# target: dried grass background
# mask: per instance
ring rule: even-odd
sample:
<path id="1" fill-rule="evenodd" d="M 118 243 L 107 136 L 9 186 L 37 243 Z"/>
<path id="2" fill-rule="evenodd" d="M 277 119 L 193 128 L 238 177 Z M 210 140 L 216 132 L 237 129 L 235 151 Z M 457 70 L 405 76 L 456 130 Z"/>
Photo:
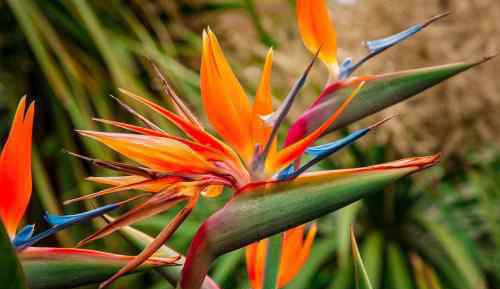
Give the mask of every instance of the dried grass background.
<path id="1" fill-rule="evenodd" d="M 481 58 L 494 54 L 500 50 L 500 1 L 484 0 L 433 0 L 405 1 L 389 0 L 379 1 L 357 0 L 338 0 L 329 2 L 339 38 L 339 55 L 343 60 L 346 56 L 358 59 L 367 53 L 361 42 L 390 35 L 444 11 L 452 11 L 451 15 L 397 47 L 391 49 L 367 63 L 358 73 L 382 73 Z M 378 142 L 386 143 L 389 139 L 401 155 L 424 154 L 442 150 L 446 155 L 462 156 L 485 147 L 499 148 L 500 139 L 500 59 L 495 59 L 490 62 L 454 78 L 405 102 L 380 113 L 379 118 L 397 113 L 402 114 L 397 121 L 389 122 L 376 136 Z M 278 44 L 275 53 L 275 64 L 273 72 L 273 85 L 278 98 L 282 97 L 297 75 L 303 70 L 310 56 L 301 43 L 297 30 L 294 12 L 286 0 L 255 1 L 256 9 L 265 30 Z M 255 87 L 259 78 L 262 60 L 267 50 L 267 46 L 261 44 L 250 18 L 245 12 L 212 13 L 197 23 L 210 23 L 222 40 L 226 52 L 238 68 L 238 77 L 250 87 Z M 326 78 L 326 71 L 318 64 L 313 80 L 308 86 L 309 91 L 301 96 L 301 104 L 295 106 L 295 116 L 314 99 Z"/>

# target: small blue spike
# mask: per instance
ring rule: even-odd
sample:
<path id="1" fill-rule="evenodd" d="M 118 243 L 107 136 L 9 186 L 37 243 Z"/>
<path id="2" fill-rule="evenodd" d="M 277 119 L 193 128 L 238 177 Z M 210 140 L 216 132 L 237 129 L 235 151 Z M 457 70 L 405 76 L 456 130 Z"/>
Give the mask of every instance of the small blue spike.
<path id="1" fill-rule="evenodd" d="M 356 66 L 351 58 L 347 58 L 340 64 L 339 80 L 342 80 L 346 79 L 349 75 L 351 75 Z"/>
<path id="2" fill-rule="evenodd" d="M 336 141 L 306 149 L 306 154 L 316 157 L 320 156 L 333 154 L 342 148 L 352 143 L 358 139 L 362 137 L 369 132 L 370 128 L 365 128 L 356 131 L 341 139 Z"/>
<path id="3" fill-rule="evenodd" d="M 293 165 L 289 165 L 289 166 L 278 173 L 277 180 L 284 180 L 288 178 L 293 174 L 295 170 Z"/>
<path id="4" fill-rule="evenodd" d="M 377 54 L 384 50 L 393 46 L 409 38 L 415 34 L 423 29 L 423 24 L 417 24 L 399 33 L 392 35 L 388 37 L 376 40 L 368 41 L 366 43 L 367 48 L 369 49 L 372 54 Z"/>
<path id="5" fill-rule="evenodd" d="M 86 221 L 91 219 L 105 214 L 109 212 L 118 208 L 123 202 L 100 207 L 90 211 L 84 212 L 79 214 L 69 215 L 65 215 L 59 216 L 46 213 L 44 217 L 47 222 L 53 227 L 36 235 L 32 237 L 31 236 L 25 239 L 21 239 L 16 243 L 14 243 L 17 250 L 21 250 L 30 246 L 68 227 L 75 224 Z M 23 229 L 21 233 L 25 230 Z"/>
<path id="6" fill-rule="evenodd" d="M 298 169 L 293 174 L 288 177 L 291 179 L 297 177 L 316 164 L 325 158 L 341 149 L 346 146 L 354 142 L 368 133 L 372 128 L 377 126 L 371 126 L 371 127 L 358 130 L 339 140 L 329 143 L 318 146 L 308 148 L 305 153 L 309 155 L 314 156 L 314 158 Z"/>
<path id="7" fill-rule="evenodd" d="M 31 238 L 34 232 L 35 225 L 31 224 L 26 226 L 14 237 L 14 238 L 12 241 L 13 245 L 16 247 L 20 244 L 24 243 L 25 242 Z"/>
<path id="8" fill-rule="evenodd" d="M 394 117 L 392 116 L 380 121 L 366 128 L 358 130 L 339 140 L 329 143 L 313 147 L 306 149 L 305 153 L 314 157 L 314 158 L 294 172 L 289 178 L 291 179 L 296 177 L 303 173 L 317 163 L 325 158 L 341 149 L 346 146 L 354 142 L 365 135 L 370 131 L 382 125 Z"/>

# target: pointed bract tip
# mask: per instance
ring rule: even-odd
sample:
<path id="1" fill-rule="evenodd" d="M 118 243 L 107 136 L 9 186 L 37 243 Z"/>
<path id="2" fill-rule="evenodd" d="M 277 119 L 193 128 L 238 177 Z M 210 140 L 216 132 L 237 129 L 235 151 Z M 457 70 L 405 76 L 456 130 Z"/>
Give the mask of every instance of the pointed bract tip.
<path id="1" fill-rule="evenodd" d="M 383 119 L 382 120 L 375 123 L 369 126 L 368 129 L 370 129 L 370 130 L 378 128 L 394 118 L 400 116 L 400 114 L 395 114 L 393 115 L 392 115 Z"/>
<path id="2" fill-rule="evenodd" d="M 478 64 L 481 64 L 487 62 L 492 59 L 498 56 L 499 52 L 496 52 L 488 56 L 484 57 L 480 60 L 476 63 Z"/>
<path id="3" fill-rule="evenodd" d="M 440 20 L 450 15 L 451 13 L 450 11 L 446 11 L 444 12 L 439 14 L 432 17 L 422 24 L 422 28 L 424 28 L 435 22 Z"/>
<path id="4" fill-rule="evenodd" d="M 92 158 L 81 155 L 67 150 L 65 149 L 62 150 L 63 153 L 68 155 L 74 157 L 88 161 L 92 161 L 93 160 Z"/>
<path id="5" fill-rule="evenodd" d="M 407 165 L 405 166 L 411 167 L 409 166 L 418 168 L 418 170 L 421 170 L 434 166 L 440 162 L 442 154 L 441 153 L 437 153 L 437 154 L 429 156 L 419 157 L 413 158 L 409 160 Z"/>

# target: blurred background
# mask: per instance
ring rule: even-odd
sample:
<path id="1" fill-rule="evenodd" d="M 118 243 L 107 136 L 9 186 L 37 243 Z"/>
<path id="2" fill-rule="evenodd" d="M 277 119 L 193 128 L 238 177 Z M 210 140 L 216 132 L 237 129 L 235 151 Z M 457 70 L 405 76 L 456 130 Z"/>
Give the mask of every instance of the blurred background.
<path id="1" fill-rule="evenodd" d="M 135 0 L 125 1 L 65 0 L 0 0 L 0 140 L 5 140 L 17 101 L 25 93 L 37 101 L 37 112 L 33 166 L 34 191 L 27 221 L 42 224 L 41 213 L 76 213 L 97 204 L 91 202 L 63 207 L 62 201 L 99 189 L 82 179 L 93 174 L 110 175 L 109 171 L 97 170 L 62 153 L 64 149 L 108 160 L 117 160 L 117 156 L 95 142 L 85 140 L 76 135 L 74 129 L 106 129 L 92 121 L 92 116 L 134 122 L 108 95 L 120 96 L 117 88 L 122 87 L 168 105 L 159 90 L 160 84 L 147 58 L 157 63 L 182 97 L 203 118 L 198 82 L 202 28 L 209 26 L 216 32 L 239 79 L 252 96 L 257 85 L 264 56 L 269 46 L 275 47 L 275 64 L 273 70 L 273 95 L 280 100 L 311 58 L 298 37 L 293 0 L 185 0 Z M 319 220 L 319 233 L 310 259 L 300 274 L 287 288 L 355 288 L 348 235 L 348 224 L 355 223 L 362 254 L 375 288 L 411 289 L 464 288 L 500 288 L 500 101 L 499 60 L 495 59 L 351 127 L 349 131 L 380 118 L 397 113 L 398 118 L 323 164 L 327 168 L 351 167 L 443 151 L 444 157 L 441 165 L 390 187 L 385 191 Z M 383 0 L 337 0 L 328 2 L 339 33 L 340 58 L 364 56 L 363 41 L 387 36 L 444 11 L 452 11 L 452 15 L 409 40 L 371 61 L 359 72 L 381 73 L 481 58 L 499 51 L 500 2 L 496 0 L 423 0 L 419 1 Z M 249 288 L 245 270 L 243 250 L 220 257 L 210 274 L 224 288 Z M 204 200 L 168 245 L 184 253 L 199 223 L 229 198 L 229 191 L 219 200 Z M 317 64 L 312 77 L 289 117 L 292 121 L 319 93 L 327 76 L 326 70 Z M 122 278 L 113 288 L 170 288 L 162 278 L 154 272 Z M 77 226 L 46 242 L 71 247 L 100 225 L 97 220 L 92 226 Z M 91 247 L 113 252 L 136 254 L 118 235 L 96 243 Z M 169 221 L 169 213 L 137 224 L 138 228 L 154 236 Z M 130 102 L 136 108 L 168 128 L 169 124 Z M 125 196 L 106 197 L 106 203 Z M 345 129 L 334 137 L 348 133 Z"/>

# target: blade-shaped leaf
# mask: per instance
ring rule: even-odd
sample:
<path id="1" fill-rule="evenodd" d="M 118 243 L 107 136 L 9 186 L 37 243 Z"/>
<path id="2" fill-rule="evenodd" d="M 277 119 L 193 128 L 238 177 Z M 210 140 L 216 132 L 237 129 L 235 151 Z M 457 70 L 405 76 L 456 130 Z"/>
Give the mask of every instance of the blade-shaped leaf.
<path id="1" fill-rule="evenodd" d="M 77 249 L 55 248 L 30 247 L 18 253 L 22 265 L 26 273 L 29 288 L 34 289 L 63 289 L 101 282 L 107 279 L 128 263 L 132 257 L 90 250 Z M 141 266 L 137 271 L 142 271 L 166 264 L 163 259 L 153 258 Z"/>
<path id="2" fill-rule="evenodd" d="M 453 229 L 447 226 L 445 221 L 442 220 L 438 222 L 433 219 L 422 217 L 420 218 L 422 226 L 432 234 L 441 245 L 442 252 L 446 254 L 453 263 L 453 267 L 457 269 L 464 278 L 468 287 L 484 289 L 486 286 L 483 274 L 479 268 L 479 264 L 471 255 L 471 250 L 467 246 L 467 242 L 461 238 L 462 232 Z"/>
<path id="3" fill-rule="evenodd" d="M 394 243 L 390 243 L 388 246 L 387 251 L 388 264 L 387 269 L 389 287 L 393 289 L 413 289 L 413 284 L 408 264 L 406 261 L 402 251 L 398 245 Z"/>
<path id="4" fill-rule="evenodd" d="M 368 274 L 366 270 L 358 248 L 357 242 L 355 236 L 354 230 L 351 225 L 350 232 L 350 236 L 352 249 L 354 269 L 355 269 L 356 287 L 358 289 L 373 289 Z"/>
<path id="5" fill-rule="evenodd" d="M 2 285 L 2 288 L 9 289 L 28 289 L 23 271 L 21 267 L 18 259 L 14 250 L 10 239 L 6 231 L 2 221 L 0 219 L 0 281 Z"/>
<path id="6" fill-rule="evenodd" d="M 364 264 L 367 272 L 370 277 L 372 288 L 376 289 L 380 287 L 380 283 L 382 279 L 383 258 L 384 244 L 383 236 L 380 232 L 376 231 L 369 234 L 364 242 L 363 246 L 361 250 L 364 260 Z"/>
<path id="7" fill-rule="evenodd" d="M 278 274 L 280 266 L 280 262 L 282 241 L 282 234 L 277 234 L 269 238 L 269 239 L 266 257 L 263 285 L 262 286 L 263 289 L 276 289 L 278 285 Z"/>
<path id="8" fill-rule="evenodd" d="M 277 233 L 308 222 L 332 212 L 379 190 L 389 183 L 409 174 L 436 164 L 439 156 L 409 159 L 371 167 L 347 170 L 340 170 L 306 174 L 294 180 L 259 184 L 252 184 L 240 192 L 221 209 L 206 220 L 198 230 L 191 244 L 183 271 L 180 287 L 184 289 L 198 289 L 212 262 L 216 257 Z"/>
<path id="9" fill-rule="evenodd" d="M 352 102 L 343 114 L 333 124 L 329 129 L 328 132 L 344 127 L 354 122 L 400 102 L 425 90 L 449 78 L 484 62 L 491 58 L 485 58 L 481 60 L 473 62 L 465 62 L 406 71 L 375 76 L 372 80 L 367 80 L 363 89 Z M 287 143 L 292 143 L 310 133 L 320 126 L 340 105 L 350 94 L 357 85 L 353 85 L 337 90 L 331 94 L 323 97 L 320 101 L 303 113 L 295 123 L 289 128 L 289 138 L 293 136 L 293 140 L 287 138 Z"/>

